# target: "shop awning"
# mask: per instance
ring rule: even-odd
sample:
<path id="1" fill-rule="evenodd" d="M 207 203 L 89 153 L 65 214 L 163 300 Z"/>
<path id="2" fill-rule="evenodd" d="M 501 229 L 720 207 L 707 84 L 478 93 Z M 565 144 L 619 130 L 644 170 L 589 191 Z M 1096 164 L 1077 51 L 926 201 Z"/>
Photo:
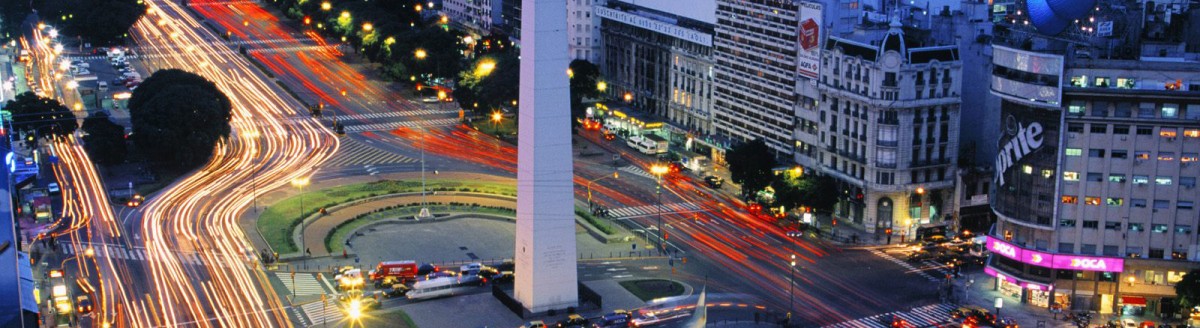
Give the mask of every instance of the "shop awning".
<path id="1" fill-rule="evenodd" d="M 1142 307 L 1146 306 L 1146 300 L 1144 297 L 1132 296 L 1121 296 L 1121 302 L 1123 305 L 1134 306 L 1142 306 Z"/>

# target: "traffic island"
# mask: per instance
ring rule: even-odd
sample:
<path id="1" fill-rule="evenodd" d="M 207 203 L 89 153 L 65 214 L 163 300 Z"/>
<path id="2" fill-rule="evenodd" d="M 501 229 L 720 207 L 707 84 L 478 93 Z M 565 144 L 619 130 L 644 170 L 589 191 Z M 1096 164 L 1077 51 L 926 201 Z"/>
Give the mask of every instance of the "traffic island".
<path id="1" fill-rule="evenodd" d="M 684 295 L 686 291 L 685 286 L 681 283 L 676 281 L 663 279 L 639 279 L 633 280 L 620 281 L 618 284 L 643 301 L 648 302 L 655 299 Z"/>

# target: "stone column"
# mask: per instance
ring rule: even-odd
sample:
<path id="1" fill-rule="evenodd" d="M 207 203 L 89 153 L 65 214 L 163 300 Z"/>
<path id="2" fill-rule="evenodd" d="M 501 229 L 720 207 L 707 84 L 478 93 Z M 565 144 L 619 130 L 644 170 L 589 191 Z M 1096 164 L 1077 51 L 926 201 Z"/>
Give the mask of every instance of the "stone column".
<path id="1" fill-rule="evenodd" d="M 570 116 L 567 43 L 566 2 L 562 0 L 522 0 L 522 25 L 520 79 L 516 241 L 515 250 L 515 297 L 528 312 L 536 313 L 576 306 L 578 301 L 572 157 L 571 152 Z"/>

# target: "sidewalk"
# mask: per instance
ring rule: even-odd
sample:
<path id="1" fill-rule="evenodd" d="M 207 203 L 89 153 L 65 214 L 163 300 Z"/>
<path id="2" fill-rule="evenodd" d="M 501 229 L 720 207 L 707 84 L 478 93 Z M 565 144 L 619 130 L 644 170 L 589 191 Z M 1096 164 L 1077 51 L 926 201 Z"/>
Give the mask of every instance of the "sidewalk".
<path id="1" fill-rule="evenodd" d="M 1074 323 L 1063 319 L 1067 311 L 1061 314 L 1050 313 L 1048 309 L 1021 303 L 1016 299 L 1002 295 L 999 291 L 993 290 L 996 278 L 981 272 L 973 272 L 965 275 L 955 280 L 955 295 L 960 297 L 962 305 L 976 305 L 998 314 L 999 317 L 1015 319 L 1021 326 L 1038 327 L 1044 322 L 1045 327 L 1076 327 Z M 1090 325 L 1102 324 L 1116 317 L 1110 315 L 1094 315 Z M 1002 308 L 997 311 L 995 307 L 997 298 L 1003 298 Z"/>

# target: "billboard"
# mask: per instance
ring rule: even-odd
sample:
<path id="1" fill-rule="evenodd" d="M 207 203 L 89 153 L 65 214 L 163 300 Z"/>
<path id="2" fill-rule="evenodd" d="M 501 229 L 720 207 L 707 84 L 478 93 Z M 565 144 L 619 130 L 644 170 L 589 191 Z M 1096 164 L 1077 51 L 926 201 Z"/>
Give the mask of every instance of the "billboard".
<path id="1" fill-rule="evenodd" d="M 1123 258 L 1115 257 L 1104 257 L 1068 254 L 1058 254 L 1046 253 L 1020 247 L 991 236 L 987 236 L 986 248 L 994 254 L 999 255 L 1028 264 L 1057 269 L 1110 272 L 1123 272 Z"/>
<path id="2" fill-rule="evenodd" d="M 822 42 L 821 29 L 823 25 L 822 14 L 822 6 L 820 3 L 808 2 L 800 2 L 797 32 L 797 65 L 798 75 L 813 79 L 817 79 L 819 72 L 821 46 Z"/>
<path id="3" fill-rule="evenodd" d="M 1061 100 L 1061 83 L 1063 70 L 1063 56 L 1021 50 L 995 45 L 993 52 L 993 66 L 990 86 L 992 93 L 1013 101 L 1024 102 L 1044 106 L 1057 106 Z"/>
<path id="4" fill-rule="evenodd" d="M 594 6 L 595 15 L 601 18 L 641 28 L 687 41 L 709 47 L 712 47 L 712 34 L 678 26 L 671 23 L 661 21 L 601 6 Z"/>
<path id="5" fill-rule="evenodd" d="M 993 210 L 1009 219 L 1047 226 L 1052 225 L 1054 205 L 1052 200 L 1060 172 L 1057 168 L 1057 158 L 1060 136 L 1060 110 L 1028 105 L 1002 98 L 999 124 L 1000 134 L 997 147 L 998 151 L 994 161 L 995 172 L 994 179 L 995 192 L 993 202 Z"/>

